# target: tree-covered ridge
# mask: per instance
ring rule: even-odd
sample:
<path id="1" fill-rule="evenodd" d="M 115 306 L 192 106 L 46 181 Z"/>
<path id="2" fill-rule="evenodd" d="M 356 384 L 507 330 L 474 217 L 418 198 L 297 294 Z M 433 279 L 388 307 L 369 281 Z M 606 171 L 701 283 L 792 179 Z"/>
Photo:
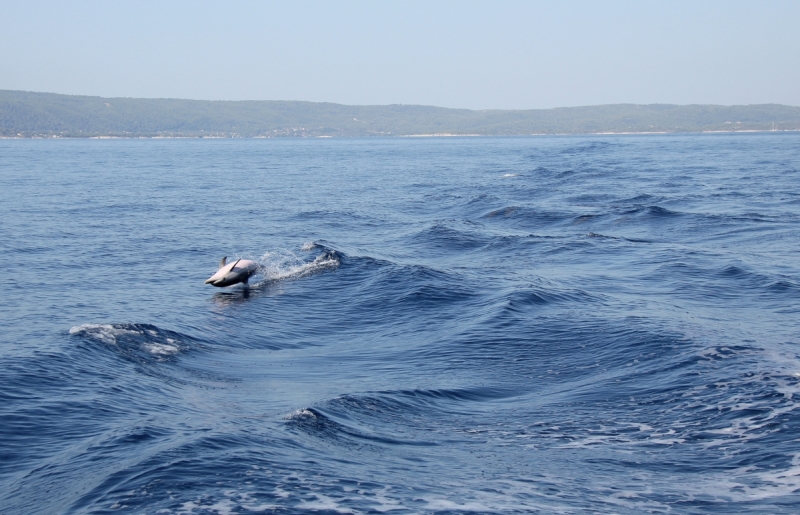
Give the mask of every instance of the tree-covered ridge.
<path id="1" fill-rule="evenodd" d="M 467 134 L 490 135 L 565 134 L 613 132 L 690 132 L 733 130 L 800 130 L 800 107 L 771 104 L 740 106 L 694 105 L 683 106 L 662 104 L 641 105 L 625 104 L 530 110 L 470 110 L 411 105 L 359 106 L 297 101 L 210 101 L 167 99 L 109 98 L 0 90 L 0 135 L 29 137 L 42 136 L 80 137 L 99 136 L 211 136 L 234 137 L 309 136 L 401 136 L 427 134 Z"/>

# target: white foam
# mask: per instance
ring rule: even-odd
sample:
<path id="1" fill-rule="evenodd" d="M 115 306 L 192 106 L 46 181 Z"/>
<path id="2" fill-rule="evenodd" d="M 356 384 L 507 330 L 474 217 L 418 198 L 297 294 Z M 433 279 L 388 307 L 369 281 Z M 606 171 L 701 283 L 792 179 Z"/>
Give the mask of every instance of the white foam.
<path id="1" fill-rule="evenodd" d="M 205 508 L 206 510 L 214 512 L 220 515 L 233 515 L 236 504 L 232 500 L 228 499 L 223 499 Z"/>
<path id="2" fill-rule="evenodd" d="M 339 260 L 333 253 L 325 253 L 318 256 L 313 262 L 307 262 L 297 256 L 293 252 L 286 250 L 278 250 L 265 253 L 256 260 L 259 265 L 259 269 L 264 281 L 270 282 L 291 279 L 301 278 L 316 273 L 325 269 L 334 268 L 339 265 Z"/>
<path id="3" fill-rule="evenodd" d="M 272 511 L 276 510 L 280 507 L 275 504 L 242 504 L 241 507 L 249 511 L 258 512 L 263 512 L 268 510 L 272 510 Z"/>
<path id="4" fill-rule="evenodd" d="M 378 503 L 378 504 L 371 507 L 371 510 L 380 512 L 382 513 L 394 510 L 405 509 L 398 500 L 392 499 L 387 496 L 390 492 L 391 487 L 387 486 L 384 489 L 374 492 L 374 501 Z"/>
<path id="5" fill-rule="evenodd" d="M 173 355 L 179 352 L 180 349 L 176 346 L 163 344 L 153 343 L 142 343 L 142 349 L 155 355 Z"/>
<path id="6" fill-rule="evenodd" d="M 316 418 L 316 416 L 313 412 L 308 409 L 299 409 L 294 412 L 284 417 L 285 420 L 297 420 L 311 418 Z"/>
<path id="7" fill-rule="evenodd" d="M 460 503 L 447 499 L 425 497 L 423 500 L 425 500 L 429 509 L 434 510 L 472 511 L 483 512 L 494 511 L 485 505 L 478 502 L 472 502 Z"/>
<path id="8" fill-rule="evenodd" d="M 138 332 L 116 327 L 110 324 L 83 324 L 81 325 L 70 328 L 69 333 L 73 335 L 82 334 L 89 336 L 108 344 L 116 344 L 117 340 L 117 337 L 126 334 L 139 334 Z"/>
<path id="9" fill-rule="evenodd" d="M 120 337 L 127 335 L 133 336 L 158 337 L 158 332 L 151 329 L 142 330 L 140 331 L 128 329 L 109 324 L 84 324 L 70 328 L 69 334 L 86 336 L 99 341 L 107 345 L 117 345 Z M 176 354 L 181 350 L 177 340 L 170 338 L 166 338 L 167 343 L 153 342 L 149 342 L 145 341 L 140 344 L 140 349 L 155 356 L 168 356 Z"/>
<path id="10" fill-rule="evenodd" d="M 311 510 L 326 510 L 335 511 L 338 513 L 356 513 L 351 509 L 342 507 L 332 498 L 319 493 L 313 493 L 317 500 L 309 501 L 304 501 L 298 504 L 296 508 Z"/>
<path id="11" fill-rule="evenodd" d="M 438 485 L 437 492 L 418 496 L 408 490 L 412 485 L 405 485 L 396 491 L 389 485 L 377 485 L 373 482 L 359 483 L 357 488 L 350 484 L 340 484 L 338 479 L 319 475 L 307 476 L 303 473 L 294 472 L 288 475 L 274 487 L 271 502 L 265 503 L 254 494 L 237 490 L 223 490 L 220 496 L 203 495 L 193 502 L 185 502 L 174 512 L 179 514 L 214 513 L 221 515 L 270 510 L 305 511 L 334 511 L 338 513 L 353 513 L 368 511 L 384 513 L 403 510 L 417 513 L 442 510 L 461 512 L 502 512 L 539 511 L 550 513 L 574 513 L 576 494 L 591 505 L 608 503 L 603 511 L 612 513 L 622 509 L 638 512 L 668 512 L 675 509 L 675 503 L 688 502 L 701 498 L 719 507 L 733 508 L 735 503 L 769 500 L 778 497 L 795 496 L 800 486 L 800 453 L 797 453 L 788 468 L 767 470 L 751 467 L 710 474 L 665 475 L 646 471 L 638 471 L 631 476 L 613 477 L 594 476 L 590 478 L 538 473 L 534 476 L 515 479 L 480 479 L 457 481 Z M 313 414 L 308 410 L 297 410 L 305 416 Z M 665 497 L 673 500 L 666 503 L 656 499 Z"/>
<path id="12" fill-rule="evenodd" d="M 201 505 L 191 501 L 185 502 L 177 509 L 179 510 L 174 513 L 181 515 L 185 515 L 194 513 L 194 510 L 198 508 L 202 508 Z M 168 513 L 170 512 L 166 511 Z"/>

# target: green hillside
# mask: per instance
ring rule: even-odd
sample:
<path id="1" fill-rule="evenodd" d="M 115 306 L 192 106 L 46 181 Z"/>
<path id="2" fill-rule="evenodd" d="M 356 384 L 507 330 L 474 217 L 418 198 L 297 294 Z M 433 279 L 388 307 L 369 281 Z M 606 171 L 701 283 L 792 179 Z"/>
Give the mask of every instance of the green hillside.
<path id="1" fill-rule="evenodd" d="M 469 110 L 410 105 L 360 106 L 294 101 L 210 101 L 167 99 L 109 98 L 0 90 L 0 135 L 10 137 L 170 136 L 272 137 L 283 136 L 397 136 L 427 134 L 467 134 L 490 135 L 565 134 L 615 132 L 688 132 L 734 130 L 800 130 L 800 107 L 772 104 L 739 106 L 693 105 L 684 106 L 660 104 L 644 105 L 624 104 L 532 110 Z"/>

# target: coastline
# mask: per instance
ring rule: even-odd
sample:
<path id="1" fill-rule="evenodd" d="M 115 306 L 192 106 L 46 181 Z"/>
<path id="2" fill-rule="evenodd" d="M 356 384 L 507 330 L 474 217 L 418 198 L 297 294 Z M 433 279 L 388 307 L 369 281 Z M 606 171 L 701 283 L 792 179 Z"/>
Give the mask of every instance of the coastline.
<path id="1" fill-rule="evenodd" d="M 733 134 L 744 133 L 749 134 L 760 133 L 800 133 L 800 129 L 741 129 L 739 130 L 711 130 L 689 131 L 624 131 L 544 133 L 492 134 L 481 134 L 469 133 L 465 134 L 449 133 L 382 135 L 336 136 L 331 135 L 255 136 L 226 135 L 222 136 L 190 135 L 176 135 L 172 136 L 158 135 L 153 136 L 143 135 L 120 136 L 114 135 L 68 136 L 46 134 L 25 136 L 0 136 L 0 140 L 28 140 L 32 139 L 63 140 L 104 140 L 161 139 L 332 139 L 336 138 L 341 139 L 400 138 L 441 138 L 468 137 L 472 138 L 493 137 L 570 136 L 609 136 L 632 135 L 664 135 L 671 134 L 678 135 L 701 134 Z"/>

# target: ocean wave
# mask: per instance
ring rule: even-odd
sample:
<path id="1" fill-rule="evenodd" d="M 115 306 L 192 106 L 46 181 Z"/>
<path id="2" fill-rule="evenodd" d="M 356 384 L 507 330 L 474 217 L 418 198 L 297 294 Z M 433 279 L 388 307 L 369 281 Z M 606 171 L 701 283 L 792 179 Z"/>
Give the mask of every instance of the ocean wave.
<path id="1" fill-rule="evenodd" d="M 434 223 L 422 230 L 416 232 L 408 238 L 408 244 L 431 250 L 436 249 L 461 252 L 479 249 L 489 241 L 480 232 L 476 231 L 474 225 L 455 221 L 446 221 L 442 220 Z"/>
<path id="2" fill-rule="evenodd" d="M 540 513 L 798 512 L 800 405 L 798 227 L 795 136 L 674 136 L 493 138 L 410 143 L 388 139 L 323 141 L 118 142 L 111 146 L 79 141 L 4 143 L 0 193 L 12 252 L 31 251 L 37 266 L 17 266 L 0 304 L 8 312 L 0 373 L 0 504 L 6 512 L 231 514 L 251 512 Z M 215 266 L 206 258 L 221 247 L 266 250 L 250 257 L 261 265 L 249 288 L 211 289 L 189 271 Z M 220 171 L 235 169 L 248 178 L 246 187 L 220 187 Z"/>
<path id="3" fill-rule="evenodd" d="M 624 215 L 635 215 L 649 217 L 656 219 L 678 216 L 682 215 L 682 213 L 659 206 L 655 205 L 640 205 L 626 210 L 621 213 Z"/>
<path id="4" fill-rule="evenodd" d="M 299 279 L 328 270 L 334 269 L 340 265 L 342 254 L 318 242 L 306 242 L 299 249 L 303 252 L 311 252 L 317 250 L 322 251 L 310 261 L 287 249 L 280 249 L 266 252 L 259 256 L 249 258 L 256 262 L 258 268 L 255 274 L 251 277 L 249 287 L 257 289 L 282 281 Z M 240 285 L 233 289 L 241 289 Z"/>
<path id="5" fill-rule="evenodd" d="M 267 252 L 261 256 L 257 260 L 264 281 L 271 282 L 293 279 L 299 279 L 322 271 L 337 268 L 340 264 L 340 254 L 333 250 L 325 249 L 310 262 L 303 260 L 290 251 L 279 251 Z M 318 243 L 315 247 L 319 249 Z"/>
<path id="6" fill-rule="evenodd" d="M 196 346 L 196 340 L 180 333 L 162 329 L 154 325 L 137 323 L 116 324 L 84 324 L 71 327 L 68 334 L 87 340 L 96 341 L 115 348 L 124 356 L 135 361 L 160 362 L 170 361 L 179 354 L 183 353 Z"/>
<path id="7" fill-rule="evenodd" d="M 385 432 L 372 430 L 363 425 L 355 426 L 352 421 L 348 424 L 334 420 L 331 416 L 325 414 L 318 408 L 305 408 L 296 411 L 284 417 L 287 425 L 291 430 L 299 431 L 327 442 L 348 446 L 406 445 L 415 446 L 432 446 L 437 444 L 432 442 L 410 438 L 399 438 L 394 435 L 390 435 Z"/>
<path id="8" fill-rule="evenodd" d="M 562 212 L 550 211 L 523 206 L 507 206 L 502 208 L 490 211 L 482 216 L 482 219 L 495 222 L 499 221 L 512 227 L 525 227 L 529 228 L 534 227 L 540 228 L 547 225 L 558 224 L 565 222 L 573 218 L 573 214 Z"/>

